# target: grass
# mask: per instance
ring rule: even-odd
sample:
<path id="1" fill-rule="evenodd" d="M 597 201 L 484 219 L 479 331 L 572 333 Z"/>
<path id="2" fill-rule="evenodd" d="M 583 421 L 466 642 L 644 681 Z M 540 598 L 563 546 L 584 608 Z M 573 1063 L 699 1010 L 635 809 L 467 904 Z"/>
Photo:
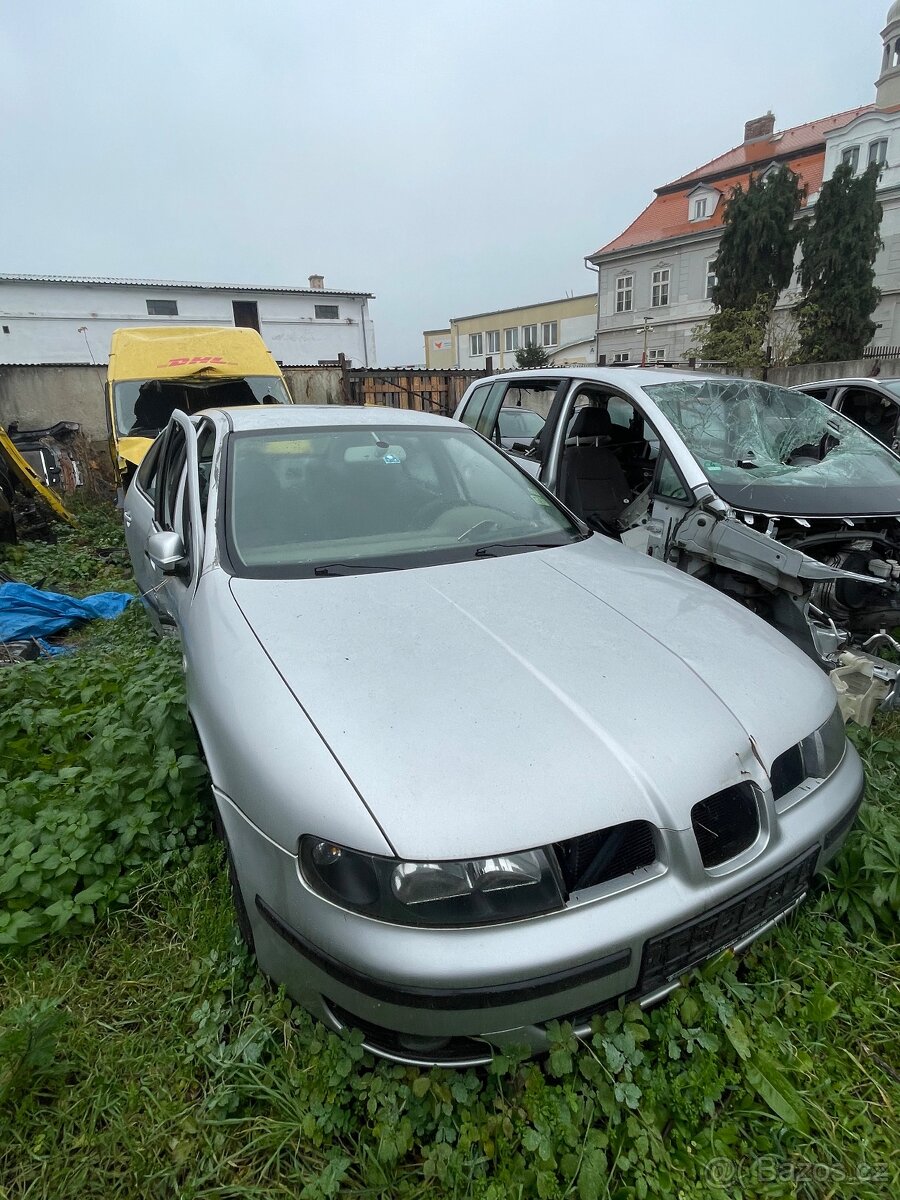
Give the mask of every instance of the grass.
<path id="1" fill-rule="evenodd" d="M 832 877 L 800 914 L 736 962 L 726 957 L 694 977 L 667 1003 L 647 1015 L 630 1008 L 597 1021 L 593 1038 L 578 1044 L 564 1025 L 555 1031 L 553 1051 L 541 1064 L 500 1057 L 489 1071 L 423 1071 L 372 1061 L 357 1043 L 327 1033 L 259 976 L 237 939 L 220 846 L 191 837 L 134 861 L 122 857 L 128 894 L 29 945 L 0 948 L 0 1199 L 5 1200 L 297 1197 L 524 1198 L 675 1197 L 698 1200 L 735 1197 L 892 1198 L 900 1189 L 895 1157 L 900 1099 L 900 1018 L 895 930 L 900 866 L 900 717 L 856 735 L 869 769 L 869 800 Z M 0 678 L 0 704 L 43 690 L 65 719 L 74 675 L 98 661 L 133 678 L 156 670 L 169 650 L 149 641 L 138 612 L 82 633 L 68 662 L 10 667 Z M 63 535 L 56 547 L 20 547 L 5 561 L 18 578 L 82 592 L 128 585 L 122 564 L 94 554 L 94 539 L 118 545 L 118 529 L 111 515 L 87 513 L 79 531 Z M 191 780 L 192 827 L 205 837 L 206 790 Z M 71 789 L 48 790 L 45 805 L 72 804 Z M 78 720 L 60 720 L 66 737 L 77 741 Z"/>

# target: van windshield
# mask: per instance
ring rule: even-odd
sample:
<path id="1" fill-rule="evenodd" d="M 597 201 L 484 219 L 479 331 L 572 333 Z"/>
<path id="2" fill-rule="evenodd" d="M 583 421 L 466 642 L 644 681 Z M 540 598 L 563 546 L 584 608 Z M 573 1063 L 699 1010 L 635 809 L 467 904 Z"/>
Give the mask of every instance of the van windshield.
<path id="1" fill-rule="evenodd" d="M 678 431 L 693 456 L 721 497 L 737 507 L 790 515 L 827 515 L 896 512 L 900 509 L 900 461 L 874 438 L 818 400 L 802 392 L 796 392 L 754 380 L 700 378 L 647 385 L 644 389 Z"/>
<path id="2" fill-rule="evenodd" d="M 114 385 L 114 403 L 117 436 L 155 437 L 168 423 L 174 410 L 195 413 L 211 407 L 226 407 L 260 403 L 290 404 L 291 400 L 282 379 L 276 376 L 250 376 L 229 380 L 202 380 L 180 379 L 123 381 Z"/>

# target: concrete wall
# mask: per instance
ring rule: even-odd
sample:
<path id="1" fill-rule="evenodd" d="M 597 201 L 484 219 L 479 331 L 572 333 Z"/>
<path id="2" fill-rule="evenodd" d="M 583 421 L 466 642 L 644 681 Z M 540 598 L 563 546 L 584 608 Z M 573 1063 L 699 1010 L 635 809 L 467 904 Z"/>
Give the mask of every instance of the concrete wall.
<path id="1" fill-rule="evenodd" d="M 874 360 L 869 358 L 859 360 L 801 365 L 769 369 L 767 377 L 769 382 L 785 386 L 790 386 L 827 379 L 870 376 L 874 365 Z M 881 377 L 892 378 L 900 376 L 900 359 L 886 359 L 881 363 Z"/>
<path id="2" fill-rule="evenodd" d="M 257 304 L 261 335 L 276 359 L 285 364 L 312 364 L 344 354 L 352 367 L 375 365 L 374 333 L 365 297 L 322 292 L 236 292 L 225 289 L 109 284 L 57 283 L 0 279 L 0 364 L 107 363 L 112 332 L 117 328 L 135 326 L 234 325 L 232 301 L 253 301 Z M 177 317 L 149 316 L 146 301 L 156 299 L 176 301 Z M 321 319 L 315 317 L 315 304 L 337 305 L 338 319 Z"/>
<path id="3" fill-rule="evenodd" d="M 17 420 L 23 428 L 40 428 L 62 420 L 74 421 L 81 425 L 84 436 L 91 442 L 108 438 L 104 393 L 106 367 L 72 366 L 14 367 L 0 366 L 0 424 L 7 426 Z"/>
<path id="4" fill-rule="evenodd" d="M 294 403 L 298 405 L 321 405 L 338 404 L 342 403 L 341 382 L 341 371 L 336 368 L 305 368 L 285 369 L 284 374 Z"/>

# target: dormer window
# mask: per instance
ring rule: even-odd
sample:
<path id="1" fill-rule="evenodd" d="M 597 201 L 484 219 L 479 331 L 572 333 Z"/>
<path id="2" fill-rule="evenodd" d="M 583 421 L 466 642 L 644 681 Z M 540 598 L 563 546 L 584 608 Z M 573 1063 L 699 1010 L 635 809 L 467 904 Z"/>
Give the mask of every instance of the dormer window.
<path id="1" fill-rule="evenodd" d="M 687 195 L 687 217 L 691 223 L 705 221 L 711 218 L 716 210 L 719 194 L 717 190 L 701 182 Z"/>

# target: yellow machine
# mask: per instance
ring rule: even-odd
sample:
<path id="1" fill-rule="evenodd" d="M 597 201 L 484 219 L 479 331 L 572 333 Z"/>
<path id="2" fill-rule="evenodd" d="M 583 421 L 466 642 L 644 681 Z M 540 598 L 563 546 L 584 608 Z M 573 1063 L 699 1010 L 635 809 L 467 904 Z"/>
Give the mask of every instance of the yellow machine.
<path id="1" fill-rule="evenodd" d="M 168 327 L 122 328 L 113 332 L 108 369 L 107 414 L 113 463 L 125 486 L 156 436 L 167 424 L 174 409 L 195 413 L 205 408 L 260 403 L 292 403 L 282 372 L 256 330 L 226 327 Z"/>
<path id="2" fill-rule="evenodd" d="M 72 514 L 68 511 L 54 492 L 46 486 L 9 437 L 5 429 L 0 425 L 0 451 L 6 458 L 13 472 L 18 478 L 20 482 L 33 489 L 57 516 L 73 525 L 77 523 Z"/>

